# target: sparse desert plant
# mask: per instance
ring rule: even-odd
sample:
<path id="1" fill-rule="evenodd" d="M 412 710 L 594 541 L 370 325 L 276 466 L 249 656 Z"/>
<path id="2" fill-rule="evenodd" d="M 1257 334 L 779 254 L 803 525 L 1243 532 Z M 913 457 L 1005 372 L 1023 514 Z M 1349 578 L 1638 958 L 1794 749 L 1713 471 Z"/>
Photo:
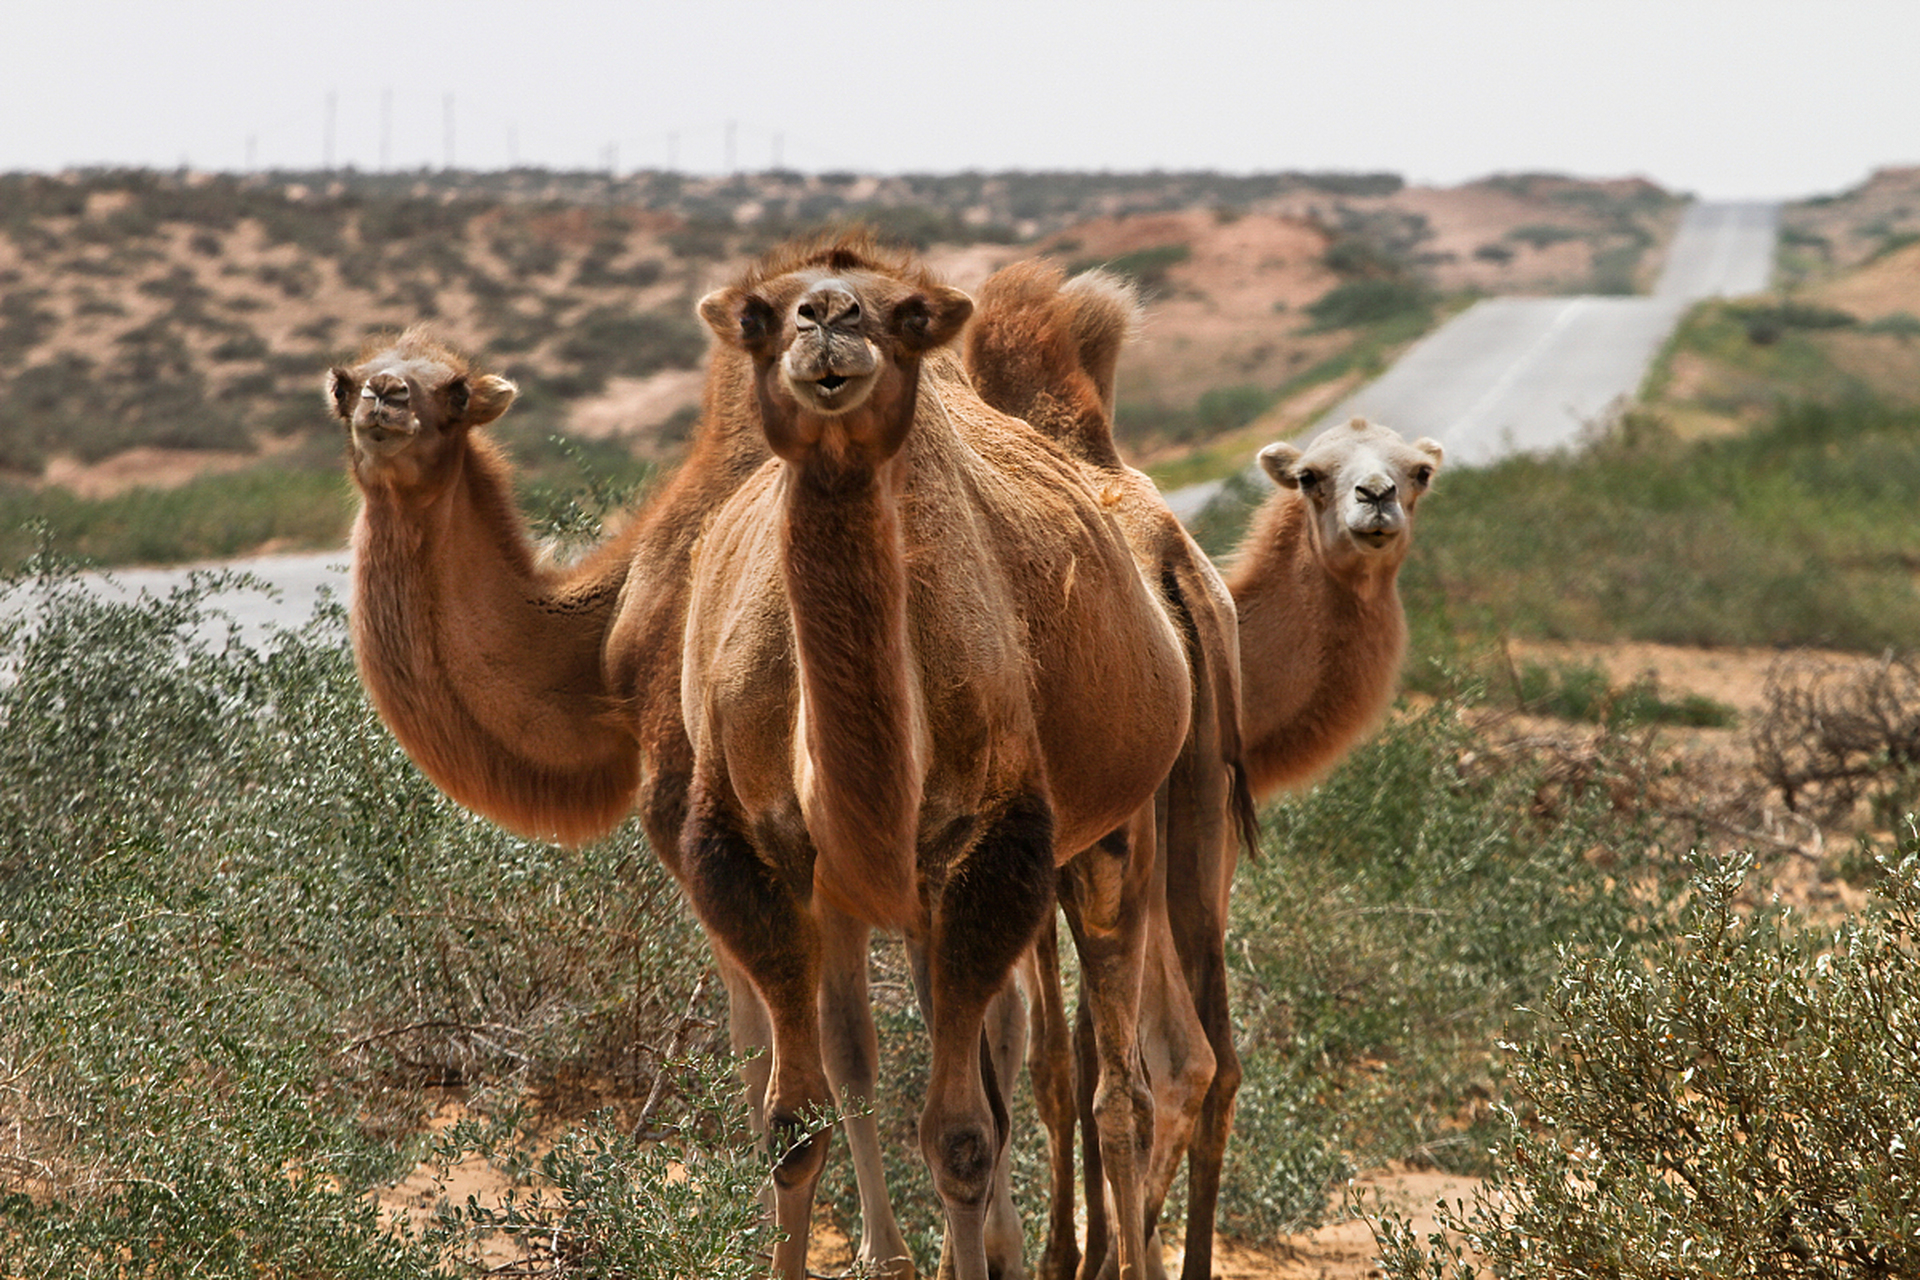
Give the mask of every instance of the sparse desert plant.
<path id="1" fill-rule="evenodd" d="M 1879 820 L 1890 827 L 1894 818 L 1920 802 L 1920 661 L 1912 654 L 1889 654 L 1847 662 L 1790 655 L 1777 660 L 1767 675 L 1766 708 L 1751 732 L 1757 770 L 1792 812 L 1806 812 L 1827 823 L 1848 816 L 1863 797 Z"/>
<path id="2" fill-rule="evenodd" d="M 1819 928 L 1776 906 L 1747 906 L 1752 859 L 1696 860 L 1692 900 L 1669 933 L 1649 948 L 1622 946 L 1575 953 L 1542 1002 L 1543 1022 L 1508 1051 L 1515 1107 L 1502 1111 L 1507 1131 L 1494 1152 L 1494 1172 L 1469 1205 L 1441 1206 L 1440 1223 L 1456 1235 L 1419 1239 L 1404 1218 L 1388 1213 L 1375 1225 L 1384 1271 L 1393 1280 L 1461 1280 L 1484 1275 L 1520 1280 L 1589 1276 L 1636 1280 L 1863 1280 L 1920 1274 L 1920 1076 L 1914 1030 L 1920 1023 L 1920 839 L 1909 819 L 1903 858 L 1886 863 L 1877 903 L 1832 929 Z"/>

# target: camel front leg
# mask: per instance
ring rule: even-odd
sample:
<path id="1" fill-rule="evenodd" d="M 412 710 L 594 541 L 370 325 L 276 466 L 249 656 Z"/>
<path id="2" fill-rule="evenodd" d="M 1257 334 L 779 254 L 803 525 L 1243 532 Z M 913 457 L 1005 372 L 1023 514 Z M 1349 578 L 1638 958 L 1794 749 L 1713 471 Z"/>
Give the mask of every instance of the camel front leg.
<path id="1" fill-rule="evenodd" d="M 695 799 L 682 843 L 685 879 L 690 898 L 712 941 L 749 979 L 769 1022 L 772 1051 L 763 1116 L 771 1164 L 775 1223 L 785 1235 L 773 1248 L 773 1272 L 784 1280 L 805 1280 L 812 1202 L 832 1132 L 813 1128 L 829 1105 L 830 1092 L 821 1054 L 818 1009 L 821 944 L 817 925 L 736 828 L 723 806 Z"/>
<path id="2" fill-rule="evenodd" d="M 1050 805 L 1034 791 L 1018 795 L 992 823 L 945 884 L 934 909 L 924 960 L 923 1002 L 929 1011 L 932 1055 L 927 1098 L 920 1125 L 920 1144 L 945 1210 L 946 1227 L 939 1272 L 940 1280 L 988 1280 L 1005 1269 L 990 1262 L 986 1244 L 987 1215 L 1007 1146 L 1007 1116 L 983 1032 L 988 1006 L 1003 990 L 1015 963 L 1029 946 L 1053 901 L 1053 826 Z"/>
<path id="3" fill-rule="evenodd" d="M 1152 809 L 1148 807 L 1125 830 L 1116 832 L 1069 862 L 1060 876 L 1060 899 L 1081 958 L 1083 1008 L 1089 1013 L 1098 1074 L 1092 1093 L 1091 1122 L 1097 1134 L 1099 1160 L 1111 1208 L 1112 1250 L 1100 1265 L 1099 1275 L 1124 1280 L 1145 1280 L 1145 1178 L 1154 1141 L 1154 1103 L 1139 1068 L 1137 1043 L 1147 912 L 1154 846 Z M 1096 1261 L 1090 1242 L 1088 1266 Z M 1098 1193 L 1090 1184 L 1089 1200 Z"/>
<path id="4" fill-rule="evenodd" d="M 869 997 L 869 927 L 824 907 L 819 912 L 822 943 L 822 979 L 819 1014 L 825 1069 L 842 1109 L 842 1123 L 853 1164 L 861 1212 L 861 1231 L 856 1260 L 868 1273 L 894 1280 L 911 1280 L 916 1271 L 893 1210 L 887 1188 L 881 1142 L 873 1106 L 877 1093 L 878 1045 Z"/>
<path id="5" fill-rule="evenodd" d="M 766 1107 L 772 1068 L 772 1030 L 767 1011 L 745 970 L 731 960 L 723 947 L 714 946 L 715 961 L 727 993 L 729 1044 L 737 1062 L 744 1093 L 744 1102 L 750 1129 L 763 1143 L 766 1139 Z M 771 1180 L 760 1191 L 763 1208 L 770 1218 L 776 1214 Z"/>

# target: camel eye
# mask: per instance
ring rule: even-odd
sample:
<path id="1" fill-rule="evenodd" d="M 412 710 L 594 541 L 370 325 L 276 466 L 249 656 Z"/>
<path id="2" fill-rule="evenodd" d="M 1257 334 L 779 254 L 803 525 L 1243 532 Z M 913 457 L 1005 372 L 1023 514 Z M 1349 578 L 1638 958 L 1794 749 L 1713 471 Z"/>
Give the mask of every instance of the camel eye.
<path id="1" fill-rule="evenodd" d="M 1303 468 L 1296 472 L 1295 480 L 1302 491 L 1309 491 L 1313 489 L 1319 484 L 1321 477 L 1315 470 Z"/>
<path id="2" fill-rule="evenodd" d="M 1429 484 L 1434 473 L 1434 467 L 1427 465 L 1421 465 L 1414 473 L 1414 478 L 1418 484 L 1424 487 Z"/>

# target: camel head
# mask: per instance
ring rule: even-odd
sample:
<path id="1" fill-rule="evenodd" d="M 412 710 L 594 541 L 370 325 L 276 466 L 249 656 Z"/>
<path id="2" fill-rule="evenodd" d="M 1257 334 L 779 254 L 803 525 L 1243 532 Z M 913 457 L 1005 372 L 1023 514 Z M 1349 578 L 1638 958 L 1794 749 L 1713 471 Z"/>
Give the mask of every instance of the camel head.
<path id="1" fill-rule="evenodd" d="M 1318 556 L 1334 571 L 1396 570 L 1410 548 L 1413 513 L 1443 459 L 1442 445 L 1427 437 L 1408 443 L 1396 432 L 1357 417 L 1344 426 L 1327 430 L 1304 450 L 1283 442 L 1269 445 L 1258 454 L 1261 467 L 1282 488 L 1297 491 L 1310 507 L 1309 527 Z"/>
<path id="2" fill-rule="evenodd" d="M 464 358 L 417 330 L 409 330 L 398 338 L 371 345 L 352 366 L 334 366 L 327 375 L 325 391 L 329 405 L 348 430 L 353 470 L 359 480 L 398 486 L 414 485 L 429 475 L 468 429 L 488 423 L 503 415 L 517 394 L 516 384 L 501 376 L 475 374 Z"/>
<path id="3" fill-rule="evenodd" d="M 775 454 L 801 464 L 819 458 L 876 465 L 898 449 L 914 419 L 921 357 L 955 338 L 973 310 L 968 295 L 943 284 L 909 258 L 879 249 L 867 237 L 856 235 L 777 251 L 748 270 L 740 280 L 703 298 L 698 312 L 724 345 L 745 352 L 753 362 L 762 427 Z"/>

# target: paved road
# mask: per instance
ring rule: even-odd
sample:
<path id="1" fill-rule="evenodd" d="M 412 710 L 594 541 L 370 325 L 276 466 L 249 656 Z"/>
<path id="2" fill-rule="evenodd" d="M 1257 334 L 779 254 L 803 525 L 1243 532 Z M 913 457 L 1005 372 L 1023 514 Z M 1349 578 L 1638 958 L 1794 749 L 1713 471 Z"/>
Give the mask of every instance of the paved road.
<path id="1" fill-rule="evenodd" d="M 1485 465 L 1515 451 L 1546 451 L 1572 444 L 1636 393 L 1650 361 L 1689 305 L 1705 297 L 1746 295 L 1765 289 L 1771 275 L 1779 209 L 1773 204 L 1715 202 L 1690 205 L 1669 249 L 1667 263 L 1651 297 L 1503 297 L 1479 302 L 1419 342 L 1380 378 L 1339 404 L 1314 427 L 1313 433 L 1360 414 L 1408 434 L 1433 436 L 1445 446 L 1451 465 Z M 1186 519 L 1204 508 L 1214 488 L 1195 486 L 1168 494 L 1169 502 Z"/>

